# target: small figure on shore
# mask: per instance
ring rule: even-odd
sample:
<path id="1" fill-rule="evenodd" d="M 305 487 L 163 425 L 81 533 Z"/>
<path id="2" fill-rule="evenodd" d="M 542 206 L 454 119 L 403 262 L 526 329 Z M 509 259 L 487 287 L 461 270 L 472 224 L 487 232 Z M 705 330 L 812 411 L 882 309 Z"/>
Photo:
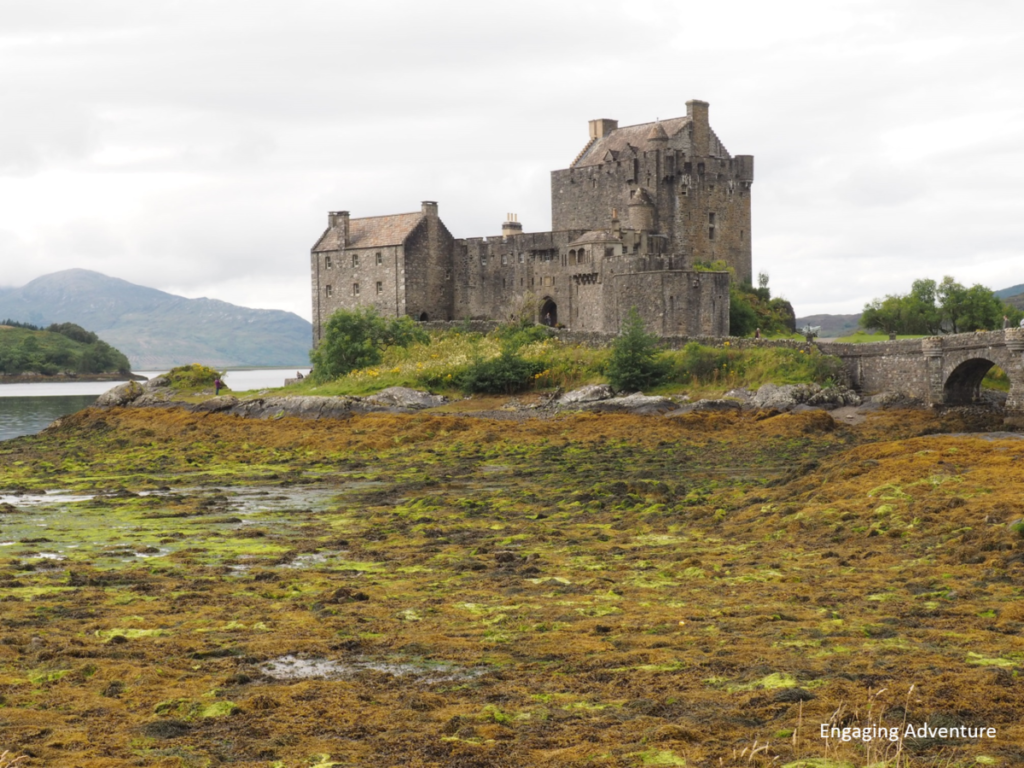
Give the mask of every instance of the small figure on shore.
<path id="1" fill-rule="evenodd" d="M 549 312 L 544 315 L 543 323 L 545 326 L 552 327 L 552 320 L 550 312 Z M 1021 322 L 1024 324 L 1024 321 Z"/>
<path id="2" fill-rule="evenodd" d="M 761 337 L 761 330 L 759 327 L 755 329 L 754 339 L 760 339 Z"/>
<path id="3" fill-rule="evenodd" d="M 219 391 L 224 385 L 220 377 L 217 377 L 214 382 L 215 390 L 215 396 L 219 396 Z"/>
<path id="4" fill-rule="evenodd" d="M 302 371 L 297 371 L 296 376 L 297 379 L 301 380 L 305 377 L 304 376 L 301 372 Z"/>
<path id="5" fill-rule="evenodd" d="M 1023 329 L 1024 329 L 1024 318 L 1022 318 L 1019 324 L 1019 327 Z"/>
<path id="6" fill-rule="evenodd" d="M 1010 327 L 1010 321 L 1007 315 L 1003 315 L 1003 329 L 1005 330 Z"/>

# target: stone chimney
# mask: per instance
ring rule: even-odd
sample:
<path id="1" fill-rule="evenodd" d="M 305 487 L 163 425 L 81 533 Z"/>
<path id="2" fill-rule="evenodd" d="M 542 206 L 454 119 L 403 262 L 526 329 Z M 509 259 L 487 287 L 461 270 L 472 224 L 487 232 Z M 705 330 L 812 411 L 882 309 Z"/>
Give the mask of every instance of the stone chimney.
<path id="1" fill-rule="evenodd" d="M 344 247 L 349 242 L 349 231 L 350 215 L 348 211 L 329 212 L 329 228 L 341 227 L 341 242 Z"/>
<path id="2" fill-rule="evenodd" d="M 522 224 L 518 220 L 517 214 L 512 213 L 508 213 L 505 221 L 502 225 L 502 237 L 505 238 L 522 233 Z"/>
<path id="3" fill-rule="evenodd" d="M 425 216 L 434 217 L 438 217 L 438 206 L 437 202 L 431 201 L 423 201 L 421 205 L 422 214 Z"/>
<path id="4" fill-rule="evenodd" d="M 599 139 L 609 135 L 617 129 L 619 121 L 611 119 L 597 119 L 589 121 L 589 134 L 591 139 Z"/>
<path id="5" fill-rule="evenodd" d="M 708 102 L 697 100 L 686 101 L 687 111 L 687 116 L 691 118 L 692 151 L 695 156 L 708 156 L 710 147 L 709 106 Z"/>

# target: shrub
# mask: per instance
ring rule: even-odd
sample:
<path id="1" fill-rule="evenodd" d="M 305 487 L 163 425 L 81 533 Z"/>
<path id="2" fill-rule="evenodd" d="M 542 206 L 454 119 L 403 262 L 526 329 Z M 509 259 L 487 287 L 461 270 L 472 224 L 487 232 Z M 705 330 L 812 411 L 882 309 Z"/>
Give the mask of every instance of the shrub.
<path id="1" fill-rule="evenodd" d="M 382 318 L 373 306 L 358 310 L 339 310 L 326 322 L 324 340 L 309 354 L 313 365 L 313 379 L 318 382 L 328 381 L 345 375 L 352 371 L 380 364 L 384 349 L 390 346 L 406 347 L 414 343 L 428 344 L 430 340 L 429 334 L 408 317 L 394 318 Z"/>
<path id="2" fill-rule="evenodd" d="M 514 349 L 518 349 L 529 344 L 551 338 L 551 334 L 545 326 L 535 324 L 532 320 L 526 319 L 500 326 L 494 331 L 494 335 L 505 344 L 509 345 Z"/>
<path id="3" fill-rule="evenodd" d="M 477 359 L 460 375 L 459 382 L 460 388 L 467 393 L 500 394 L 514 394 L 531 386 L 535 378 L 545 367 L 542 362 L 523 359 L 511 345 L 505 345 L 498 357 L 484 360 Z"/>
<path id="4" fill-rule="evenodd" d="M 171 381 L 171 386 L 176 389 L 183 390 L 192 390 L 214 385 L 214 381 L 221 376 L 215 369 L 196 363 L 174 368 L 167 374 Z"/>
<path id="5" fill-rule="evenodd" d="M 665 379 L 669 369 L 667 364 L 659 357 L 658 338 L 645 330 L 643 321 L 635 307 L 632 307 L 623 325 L 621 335 L 613 342 L 611 355 L 606 372 L 613 388 L 620 391 L 631 391 L 640 390 L 656 385 Z"/>

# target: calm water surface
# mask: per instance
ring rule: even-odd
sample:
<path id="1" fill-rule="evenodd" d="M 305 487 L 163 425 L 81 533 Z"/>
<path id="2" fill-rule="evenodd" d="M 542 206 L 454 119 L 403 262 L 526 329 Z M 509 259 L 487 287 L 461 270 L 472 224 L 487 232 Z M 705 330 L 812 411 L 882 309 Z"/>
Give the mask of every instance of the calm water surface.
<path id="1" fill-rule="evenodd" d="M 119 382 L 55 382 L 51 383 L 0 384 L 0 441 L 24 435 L 36 434 L 57 418 L 75 412 L 92 404 L 100 394 L 115 386 Z M 295 369 L 253 369 L 229 371 L 224 378 L 227 385 L 235 391 L 257 390 L 283 386 L 285 378 L 295 377 Z M 162 372 L 144 372 L 139 374 L 151 378 Z M 309 373 L 309 368 L 300 369 L 304 376 Z"/>

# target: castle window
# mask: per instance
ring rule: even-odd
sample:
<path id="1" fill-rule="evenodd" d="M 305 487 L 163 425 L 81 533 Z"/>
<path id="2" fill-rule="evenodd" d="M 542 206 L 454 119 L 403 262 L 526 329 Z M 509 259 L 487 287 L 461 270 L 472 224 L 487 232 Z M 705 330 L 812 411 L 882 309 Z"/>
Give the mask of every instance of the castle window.
<path id="1" fill-rule="evenodd" d="M 331 258 L 329 255 L 324 257 L 325 259 L 324 264 L 325 262 L 325 268 L 330 270 L 331 266 Z"/>
<path id="2" fill-rule="evenodd" d="M 381 281 L 377 281 L 376 284 L 376 292 L 378 295 L 383 293 L 383 284 Z"/>
<path id="3" fill-rule="evenodd" d="M 375 256 L 377 266 L 378 265 L 382 265 L 383 261 L 382 254 L 381 252 L 377 252 Z"/>
<path id="4" fill-rule="evenodd" d="M 481 255 L 480 260 L 481 266 L 486 267 L 487 265 L 487 259 L 485 255 Z"/>
<path id="5" fill-rule="evenodd" d="M 606 258 L 614 256 L 614 247 L 605 247 L 604 251 L 604 255 Z"/>
<path id="6" fill-rule="evenodd" d="M 360 288 L 359 283 L 354 283 L 352 287 L 352 295 L 355 296 L 359 296 L 360 294 Z"/>
<path id="7" fill-rule="evenodd" d="M 504 277 L 502 283 L 504 290 L 507 286 L 506 285 L 506 280 Z"/>
<path id="8" fill-rule="evenodd" d="M 524 254 L 521 252 L 519 252 L 518 257 L 518 261 L 520 264 L 524 263 Z"/>
<path id="9" fill-rule="evenodd" d="M 445 273 L 445 280 L 450 280 L 451 278 L 451 271 L 449 268 Z"/>
<path id="10" fill-rule="evenodd" d="M 352 267 L 358 267 L 359 265 L 359 258 L 358 254 L 353 254 L 352 257 Z"/>
<path id="11" fill-rule="evenodd" d="M 710 228 L 709 226 L 709 240 L 714 240 L 715 238 L 715 227 L 711 226 Z"/>
<path id="12" fill-rule="evenodd" d="M 716 214 L 713 212 L 709 212 L 708 217 L 709 215 L 709 224 L 713 226 L 716 222 Z"/>
<path id="13" fill-rule="evenodd" d="M 325 286 L 325 293 L 326 297 L 330 298 L 332 295 L 332 286 L 329 284 Z"/>
<path id="14" fill-rule="evenodd" d="M 569 262 L 571 263 L 575 263 L 576 259 L 576 251 L 574 250 L 570 250 L 569 253 Z"/>
<path id="15" fill-rule="evenodd" d="M 745 234 L 744 230 L 740 230 L 739 237 L 741 242 L 744 241 Z"/>
<path id="16" fill-rule="evenodd" d="M 502 265 L 507 265 L 508 261 L 508 255 L 504 252 L 501 257 L 501 261 Z"/>

